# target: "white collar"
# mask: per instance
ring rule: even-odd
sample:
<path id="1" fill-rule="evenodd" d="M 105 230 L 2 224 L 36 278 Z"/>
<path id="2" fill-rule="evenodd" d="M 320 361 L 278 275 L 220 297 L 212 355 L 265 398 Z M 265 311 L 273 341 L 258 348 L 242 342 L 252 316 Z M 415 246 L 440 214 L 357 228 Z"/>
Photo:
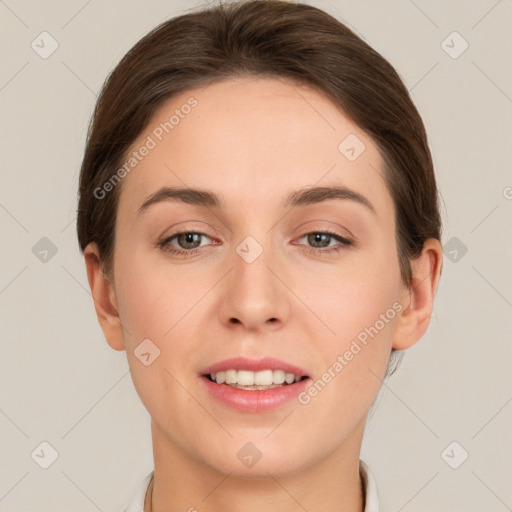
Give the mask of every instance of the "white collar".
<path id="1" fill-rule="evenodd" d="M 362 479 L 365 495 L 365 507 L 364 512 L 379 512 L 379 499 L 375 480 L 368 466 L 364 461 L 360 459 L 360 474 Z M 124 512 L 143 512 L 145 495 L 154 472 L 151 471 L 136 490 L 128 506 L 122 510 Z"/>
<path id="2" fill-rule="evenodd" d="M 379 512 L 379 500 L 378 493 L 375 480 L 373 475 L 369 467 L 364 461 L 360 459 L 360 474 L 362 478 L 364 488 L 365 496 L 365 507 L 364 512 Z"/>

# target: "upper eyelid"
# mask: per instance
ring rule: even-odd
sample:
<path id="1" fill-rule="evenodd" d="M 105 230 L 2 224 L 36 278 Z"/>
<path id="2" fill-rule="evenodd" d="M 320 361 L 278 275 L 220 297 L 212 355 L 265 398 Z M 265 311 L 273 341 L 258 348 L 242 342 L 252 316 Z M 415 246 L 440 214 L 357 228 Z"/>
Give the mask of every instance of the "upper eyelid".
<path id="1" fill-rule="evenodd" d="M 164 237 L 162 239 L 169 239 L 177 236 L 183 234 L 190 234 L 190 233 L 203 235 L 209 238 L 215 238 L 201 230 L 189 229 L 186 230 L 181 230 Z M 338 233 L 329 229 L 310 229 L 299 236 L 301 237 L 305 236 L 309 234 L 318 233 L 328 234 L 334 236 L 338 236 L 344 238 L 349 238 L 349 237 Z"/>
<path id="2" fill-rule="evenodd" d="M 303 238 L 311 234 L 319 234 L 317 233 L 325 234 L 338 239 L 340 243 L 353 242 L 352 237 L 348 237 L 332 231 L 328 229 L 324 230 L 320 229 L 313 229 L 306 232 L 300 235 L 295 237 L 294 240 Z M 179 231 L 163 238 L 161 242 L 162 245 L 169 243 L 173 240 L 180 235 L 193 233 L 194 234 L 198 234 L 204 237 L 206 237 L 212 240 L 215 238 L 199 230 L 192 230 L 187 230 Z"/>

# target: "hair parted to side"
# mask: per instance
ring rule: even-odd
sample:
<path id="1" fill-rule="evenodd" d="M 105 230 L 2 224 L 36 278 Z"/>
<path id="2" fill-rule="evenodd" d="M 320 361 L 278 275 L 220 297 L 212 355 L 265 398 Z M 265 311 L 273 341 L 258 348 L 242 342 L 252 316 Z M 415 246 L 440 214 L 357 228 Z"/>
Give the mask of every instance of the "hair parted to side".
<path id="1" fill-rule="evenodd" d="M 347 27 L 326 12 L 307 4 L 275 0 L 251 0 L 232 3 L 223 3 L 172 18 L 152 30 L 127 53 L 106 80 L 97 102 L 90 126 L 80 174 L 77 225 L 78 239 L 81 252 L 91 242 L 96 242 L 100 251 L 102 267 L 107 275 L 112 273 L 117 205 L 123 182 L 99 199 L 94 192 L 108 181 L 123 164 L 132 144 L 145 128 L 160 105 L 172 96 L 187 90 L 237 76 L 274 77 L 311 87 L 328 98 L 375 141 L 385 164 L 384 178 L 395 204 L 396 240 L 402 279 L 407 285 L 411 285 L 411 261 L 420 255 L 425 239 L 441 239 L 441 228 L 436 181 L 424 124 L 401 79 L 390 63 Z M 387 375 L 394 372 L 400 351 L 393 351 Z"/>

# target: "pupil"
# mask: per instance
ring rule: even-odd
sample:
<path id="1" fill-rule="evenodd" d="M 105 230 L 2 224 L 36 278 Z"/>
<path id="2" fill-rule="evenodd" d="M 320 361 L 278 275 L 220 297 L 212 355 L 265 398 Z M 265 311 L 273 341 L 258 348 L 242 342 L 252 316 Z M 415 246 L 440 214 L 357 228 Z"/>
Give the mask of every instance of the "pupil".
<path id="1" fill-rule="evenodd" d="M 198 237 L 199 235 L 196 233 L 188 233 L 184 235 L 185 241 L 185 246 L 187 246 L 189 244 L 193 244 L 194 242 L 194 237 Z M 198 245 L 196 244 L 194 247 L 195 247 Z"/>
<path id="2" fill-rule="evenodd" d="M 319 243 L 323 242 L 322 241 L 322 238 L 324 238 L 324 243 L 330 236 L 330 235 L 322 233 L 316 233 L 312 235 L 312 236 L 314 244 L 318 242 Z M 328 244 L 328 239 L 327 242 Z"/>

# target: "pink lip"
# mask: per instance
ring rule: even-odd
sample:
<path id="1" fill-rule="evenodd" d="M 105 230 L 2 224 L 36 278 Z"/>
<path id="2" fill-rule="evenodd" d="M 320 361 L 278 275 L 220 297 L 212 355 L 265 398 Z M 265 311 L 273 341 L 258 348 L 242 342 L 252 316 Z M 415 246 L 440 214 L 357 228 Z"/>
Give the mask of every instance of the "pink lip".
<path id="1" fill-rule="evenodd" d="M 235 358 L 227 359 L 211 365 L 200 371 L 201 375 L 205 375 L 233 369 L 240 370 L 246 370 L 254 372 L 269 369 L 276 370 L 281 369 L 288 373 L 292 373 L 296 376 L 302 377 L 307 376 L 307 372 L 300 368 L 284 361 L 268 357 L 257 360 L 244 358 L 245 357 L 237 357 Z"/>
<path id="2" fill-rule="evenodd" d="M 311 379 L 307 378 L 297 382 L 265 390 L 246 390 L 233 388 L 224 384 L 218 384 L 209 380 L 206 376 L 200 377 L 210 395 L 224 404 L 234 409 L 247 412 L 262 412 L 271 410 L 281 406 L 296 397 L 299 393 L 303 392 Z"/>
<path id="3" fill-rule="evenodd" d="M 211 396 L 225 405 L 238 410 L 248 412 L 262 412 L 271 410 L 281 406 L 294 398 L 305 389 L 311 379 L 306 378 L 292 384 L 288 384 L 265 390 L 247 390 L 234 388 L 224 384 L 218 384 L 208 379 L 206 375 L 232 369 L 240 370 L 259 371 L 267 369 L 280 369 L 300 377 L 308 377 L 303 369 L 274 358 L 266 358 L 255 360 L 239 357 L 217 362 L 201 371 L 201 380 Z"/>

